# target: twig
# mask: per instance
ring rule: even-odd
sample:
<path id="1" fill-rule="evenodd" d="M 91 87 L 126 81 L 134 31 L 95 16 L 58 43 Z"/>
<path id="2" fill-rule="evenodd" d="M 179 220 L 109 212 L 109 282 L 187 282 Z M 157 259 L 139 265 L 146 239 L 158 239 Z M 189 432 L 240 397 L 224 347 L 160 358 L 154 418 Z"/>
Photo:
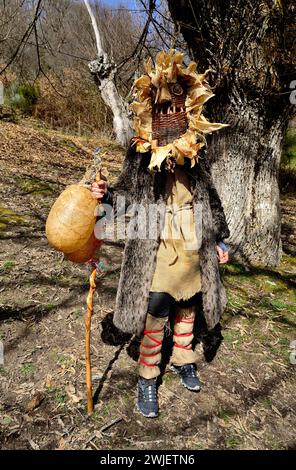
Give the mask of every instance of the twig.
<path id="1" fill-rule="evenodd" d="M 100 428 L 99 432 L 103 432 L 110 428 L 111 427 L 119 422 L 120 422 L 124 419 L 122 418 L 117 418 L 113 420 L 105 425 L 101 428 Z"/>

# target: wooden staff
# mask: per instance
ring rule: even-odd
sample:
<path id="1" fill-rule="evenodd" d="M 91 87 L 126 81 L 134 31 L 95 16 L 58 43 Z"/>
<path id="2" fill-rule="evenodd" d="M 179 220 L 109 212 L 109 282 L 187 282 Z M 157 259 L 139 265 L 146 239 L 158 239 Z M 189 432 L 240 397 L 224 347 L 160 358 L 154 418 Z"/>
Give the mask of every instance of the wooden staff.
<path id="1" fill-rule="evenodd" d="M 91 273 L 89 279 L 90 286 L 89 291 L 87 298 L 87 314 L 85 322 L 85 342 L 86 364 L 86 377 L 87 399 L 87 412 L 89 416 L 93 413 L 94 405 L 93 405 L 92 382 L 91 355 L 90 347 L 91 337 L 91 324 L 93 309 L 93 298 L 96 286 L 95 281 L 97 268 L 96 263 L 92 263 L 92 268 Z M 95 150 L 94 160 L 97 167 L 96 180 L 97 182 L 102 179 L 101 168 L 101 160 L 99 156 L 99 148 Z"/>
<path id="2" fill-rule="evenodd" d="M 86 364 L 86 376 L 87 398 L 87 412 L 89 416 L 93 413 L 93 407 L 92 382 L 91 359 L 90 343 L 91 337 L 91 322 L 93 310 L 93 297 L 96 285 L 95 283 L 96 273 L 96 266 L 94 265 L 91 272 L 89 280 L 90 284 L 89 292 L 87 298 L 87 314 L 85 322 L 85 342 Z"/>

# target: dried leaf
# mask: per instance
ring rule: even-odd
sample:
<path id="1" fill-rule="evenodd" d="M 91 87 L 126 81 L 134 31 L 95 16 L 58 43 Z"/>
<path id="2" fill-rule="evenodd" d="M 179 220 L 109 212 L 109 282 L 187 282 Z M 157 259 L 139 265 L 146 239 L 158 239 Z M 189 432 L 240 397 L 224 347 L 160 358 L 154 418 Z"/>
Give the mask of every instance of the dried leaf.
<path id="1" fill-rule="evenodd" d="M 41 392 L 37 392 L 27 404 L 26 406 L 26 410 L 27 412 L 31 412 L 41 404 L 41 403 L 44 399 L 45 395 Z"/>
<path id="2" fill-rule="evenodd" d="M 76 393 L 75 388 L 73 384 L 68 384 L 65 388 L 65 390 L 68 396 L 73 403 L 77 403 L 81 401 L 83 398 L 83 396 L 81 392 L 77 394 Z"/>

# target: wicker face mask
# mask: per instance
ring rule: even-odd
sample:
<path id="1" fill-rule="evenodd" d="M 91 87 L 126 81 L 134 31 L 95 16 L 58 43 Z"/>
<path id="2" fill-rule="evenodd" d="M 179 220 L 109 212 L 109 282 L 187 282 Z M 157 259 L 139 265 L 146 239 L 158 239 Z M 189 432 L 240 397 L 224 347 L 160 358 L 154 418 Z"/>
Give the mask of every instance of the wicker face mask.
<path id="1" fill-rule="evenodd" d="M 157 89 L 152 86 L 151 94 L 152 96 L 152 140 L 157 141 L 157 145 L 161 147 L 171 143 L 182 136 L 186 131 L 188 127 L 188 121 L 186 113 L 185 102 L 187 94 L 187 86 L 184 82 L 181 86 L 180 79 L 178 82 L 170 84 L 160 90 L 157 102 L 155 102 L 157 93 Z"/>
<path id="2" fill-rule="evenodd" d="M 152 69 L 151 59 L 144 64 L 146 74 L 137 79 L 134 84 L 137 100 L 132 103 L 131 108 L 135 114 L 134 127 L 136 134 L 134 141 L 138 152 L 144 152 L 151 151 L 150 170 L 159 170 L 162 162 L 174 159 L 177 164 L 183 165 L 186 158 L 190 158 L 192 167 L 196 163 L 199 151 L 206 143 L 204 135 L 227 126 L 226 124 L 210 123 L 202 114 L 203 104 L 214 95 L 205 79 L 206 73 L 201 75 L 196 73 L 196 62 L 191 62 L 186 68 L 183 64 L 183 54 L 171 50 L 167 53 L 161 52 L 157 55 L 155 69 Z"/>

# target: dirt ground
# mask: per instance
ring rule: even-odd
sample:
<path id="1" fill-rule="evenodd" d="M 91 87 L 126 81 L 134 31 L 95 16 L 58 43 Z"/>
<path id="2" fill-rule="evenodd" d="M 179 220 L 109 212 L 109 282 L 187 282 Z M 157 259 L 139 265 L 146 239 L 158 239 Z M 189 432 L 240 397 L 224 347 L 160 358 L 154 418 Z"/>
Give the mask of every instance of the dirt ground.
<path id="1" fill-rule="evenodd" d="M 0 338 L 4 346 L 4 364 L 0 368 L 0 445 L 2 449 L 295 449 L 296 406 L 295 387 L 296 366 L 290 363 L 290 342 L 296 339 L 295 275 L 296 271 L 295 243 L 295 199 L 287 193 L 283 198 L 283 240 L 286 251 L 277 269 L 254 269 L 250 271 L 235 263 L 221 268 L 229 299 L 223 322 L 223 341 L 214 359 L 204 357 L 202 343 L 198 344 L 199 357 L 198 368 L 202 383 L 202 392 L 195 394 L 183 388 L 178 379 L 167 366 L 159 391 L 161 413 L 158 419 L 148 421 L 135 411 L 136 385 L 136 345 L 126 337 L 116 338 L 110 331 L 108 320 L 113 311 L 123 246 L 109 243 L 102 248 L 103 272 L 98 276 L 92 330 L 92 353 L 95 411 L 92 417 L 87 418 L 85 395 L 84 327 L 85 303 L 88 287 L 89 265 L 73 265 L 48 246 L 44 232 L 44 225 L 50 206 L 65 186 L 78 180 L 91 160 L 93 148 L 100 144 L 106 152 L 104 160 L 113 178 L 119 173 L 122 156 L 121 150 L 111 142 L 66 135 L 44 129 L 32 120 L 18 124 L 0 122 L 0 193 L 0 234 L 1 242 L 0 265 Z M 110 344 L 110 337 L 116 345 Z"/>

